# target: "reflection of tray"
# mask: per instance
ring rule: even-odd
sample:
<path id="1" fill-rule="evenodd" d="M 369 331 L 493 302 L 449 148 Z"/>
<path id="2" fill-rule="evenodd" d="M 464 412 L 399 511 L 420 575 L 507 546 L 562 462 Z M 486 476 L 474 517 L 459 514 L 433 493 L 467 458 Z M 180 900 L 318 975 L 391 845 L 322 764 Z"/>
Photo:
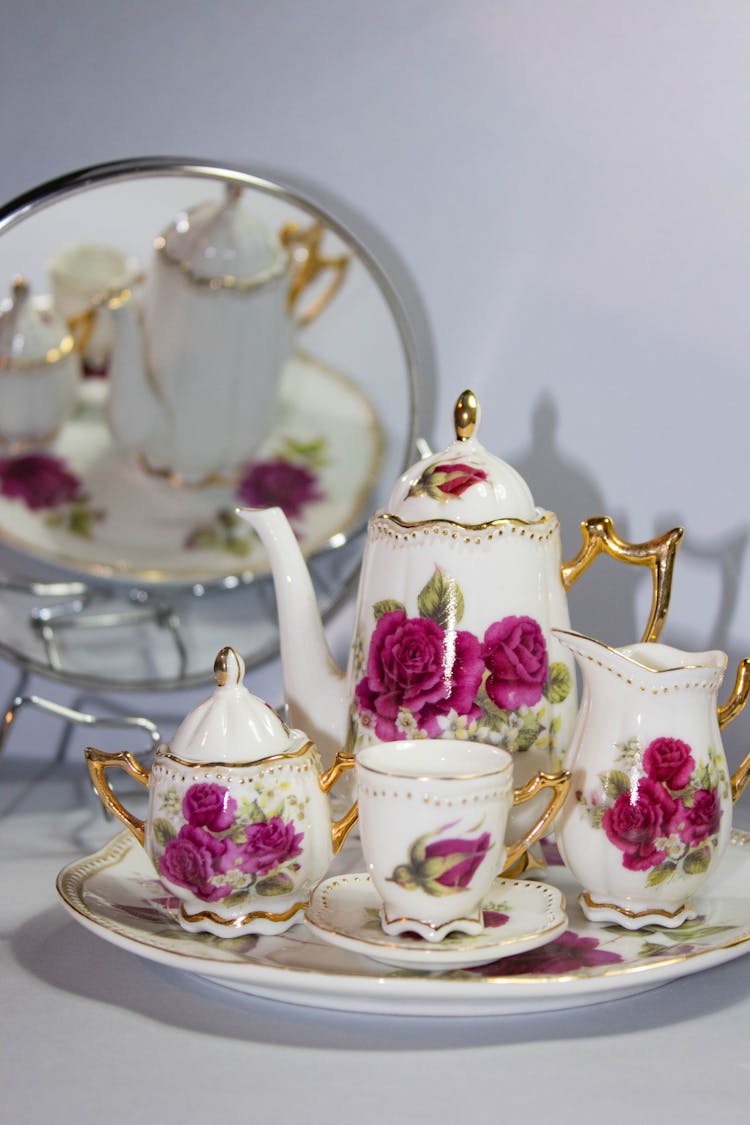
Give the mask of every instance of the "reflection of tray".
<path id="1" fill-rule="evenodd" d="M 114 449 L 105 420 L 106 383 L 86 382 L 79 409 L 50 449 L 81 481 L 79 499 L 32 510 L 23 499 L 0 496 L 0 539 L 36 559 L 101 578 L 174 586 L 217 582 L 231 575 L 249 576 L 267 570 L 264 552 L 248 527 L 233 515 L 235 507 L 249 503 L 267 507 L 280 487 L 288 489 L 295 529 L 306 554 L 319 550 L 337 535 L 348 535 L 363 519 L 365 507 L 379 470 L 382 447 L 381 430 L 369 400 L 351 380 L 298 351 L 284 368 L 277 421 L 254 459 L 249 501 L 230 487 L 183 489 L 145 472 L 134 459 Z"/>
<path id="2" fill-rule="evenodd" d="M 674 930 L 649 930 L 636 933 L 586 922 L 575 903 L 577 888 L 564 868 L 551 869 L 547 877 L 564 891 L 569 904 L 570 930 L 541 949 L 472 970 L 432 973 L 391 969 L 362 956 L 326 945 L 300 924 L 281 937 L 224 939 L 184 933 L 175 923 L 171 899 L 157 881 L 145 854 L 127 833 L 121 833 L 94 856 L 70 864 L 58 875 L 58 893 L 77 921 L 104 939 L 148 959 L 204 978 L 239 991 L 303 1005 L 352 1011 L 396 1014 L 461 1016 L 508 1015 L 573 1007 L 629 996 L 733 959 L 750 950 L 750 899 L 747 894 L 750 834 L 735 832 L 710 896 L 696 901 L 701 917 Z"/>

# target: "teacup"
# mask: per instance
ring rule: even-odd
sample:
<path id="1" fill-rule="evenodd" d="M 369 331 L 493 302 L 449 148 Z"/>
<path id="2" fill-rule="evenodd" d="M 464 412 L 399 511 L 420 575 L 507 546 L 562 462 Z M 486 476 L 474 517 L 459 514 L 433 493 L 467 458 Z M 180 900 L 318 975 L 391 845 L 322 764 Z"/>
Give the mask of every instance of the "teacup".
<path id="1" fill-rule="evenodd" d="M 86 371 L 93 374 L 106 372 L 113 345 L 113 314 L 106 306 L 106 301 L 131 285 L 135 275 L 133 263 L 116 247 L 98 243 L 79 243 L 63 249 L 49 261 L 49 270 L 55 307 L 68 321 L 74 331 Z"/>
<path id="2" fill-rule="evenodd" d="M 382 901 L 380 916 L 382 929 L 390 935 L 413 932 L 430 941 L 438 941 L 455 930 L 474 936 L 483 930 L 482 903 L 496 877 L 513 866 L 529 846 L 545 832 L 564 800 L 569 782 L 569 773 L 538 773 L 524 788 L 513 789 L 513 757 L 501 748 L 475 742 L 441 739 L 423 739 L 370 745 L 359 752 L 355 764 L 361 840 L 366 868 Z M 534 826 L 518 841 L 509 845 L 504 841 L 509 810 L 534 796 L 543 788 L 553 789 L 551 802 Z"/>

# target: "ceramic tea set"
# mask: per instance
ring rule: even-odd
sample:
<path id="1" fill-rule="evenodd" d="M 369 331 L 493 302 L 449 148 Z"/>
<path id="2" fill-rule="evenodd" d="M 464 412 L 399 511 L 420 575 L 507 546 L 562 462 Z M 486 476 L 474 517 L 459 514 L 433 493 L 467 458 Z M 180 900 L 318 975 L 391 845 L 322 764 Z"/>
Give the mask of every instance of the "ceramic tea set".
<path id="1" fill-rule="evenodd" d="M 183 210 L 156 239 L 146 277 L 115 247 L 97 244 L 74 245 L 55 255 L 49 264 L 53 301 L 28 300 L 28 284 L 19 279 L 0 313 L 0 429 L 5 443 L 15 448 L 43 445 L 51 441 L 73 407 L 81 359 L 88 372 L 108 370 L 107 414 L 115 445 L 136 456 L 142 467 L 174 482 L 195 485 L 231 480 L 238 467 L 249 459 L 267 433 L 277 411 L 279 377 L 301 327 L 315 319 L 341 287 L 350 257 L 323 253 L 324 228 L 317 222 L 304 229 L 292 221 L 276 231 L 242 201 L 242 185 L 229 183 L 223 198 Z M 308 308 L 300 309 L 301 300 L 315 282 Z M 321 290 L 320 276 L 331 274 L 330 284 Z M 133 290 L 143 281 L 143 293 L 137 300 Z"/>
<path id="2" fill-rule="evenodd" d="M 328 649 L 308 573 L 293 533 L 281 509 L 239 511 L 258 533 L 268 552 L 277 594 L 287 703 L 293 730 L 242 685 L 242 660 L 229 648 L 217 657 L 217 690 L 181 726 L 147 772 L 129 755 L 86 751 L 92 778 L 102 800 L 146 848 L 160 879 L 180 901 L 180 925 L 221 935 L 281 932 L 303 918 L 324 939 L 397 964 L 447 965 L 451 943 L 461 942 L 461 965 L 490 960 L 498 953 L 488 932 L 487 901 L 499 875 L 512 913 L 533 885 L 514 876 L 541 868 L 533 843 L 554 830 L 562 857 L 582 887 L 579 901 L 586 916 L 634 929 L 647 925 L 677 926 L 693 915 L 692 897 L 711 876 L 729 840 L 733 803 L 750 777 L 750 756 L 730 779 L 719 732 L 741 710 L 750 694 L 750 660 L 741 663 L 732 697 L 719 708 L 716 697 L 728 661 L 724 653 L 686 653 L 657 643 L 666 615 L 681 528 L 642 544 L 627 544 L 603 516 L 585 521 L 580 554 L 563 563 L 557 517 L 537 506 L 520 474 L 479 444 L 477 399 L 467 390 L 455 404 L 455 442 L 415 464 L 396 483 L 386 508 L 370 518 L 348 669 L 337 669 Z M 600 552 L 653 573 L 652 607 L 641 643 L 617 650 L 571 631 L 565 592 Z M 124 769 L 150 789 L 145 824 L 123 808 L 104 778 L 109 766 Z M 516 950 L 549 941 L 566 922 L 559 900 L 517 935 Z M 364 872 L 326 877 L 329 864 L 358 820 Z M 335 822 L 325 794 L 351 769 L 356 802 Z M 351 920 L 365 901 L 379 919 L 379 941 L 363 940 Z M 574 659 L 580 665 L 584 690 L 578 707 Z"/>

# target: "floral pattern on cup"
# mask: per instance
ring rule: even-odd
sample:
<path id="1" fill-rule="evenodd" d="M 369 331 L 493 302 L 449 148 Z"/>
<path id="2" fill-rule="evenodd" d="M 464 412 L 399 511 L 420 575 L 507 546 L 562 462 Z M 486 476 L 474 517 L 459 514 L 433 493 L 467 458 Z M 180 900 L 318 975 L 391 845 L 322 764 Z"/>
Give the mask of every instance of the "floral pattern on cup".
<path id="1" fill-rule="evenodd" d="M 608 839 L 622 854 L 622 866 L 628 870 L 647 872 L 646 886 L 656 886 L 680 872 L 687 875 L 701 874 L 708 870 L 717 846 L 722 812 L 720 800 L 729 796 L 729 781 L 720 757 L 712 747 L 708 747 L 707 758 L 697 761 L 692 746 L 680 739 L 664 736 L 652 740 L 644 750 L 635 738 L 619 746 L 616 764 L 620 767 L 599 774 L 600 788 L 586 795 L 579 790 L 575 797 L 595 828 L 603 830 Z"/>
<path id="2" fill-rule="evenodd" d="M 279 801 L 273 809 L 264 808 L 261 794 L 253 800 L 244 797 L 239 804 L 226 787 L 213 782 L 199 782 L 190 786 L 181 798 L 174 787 L 162 795 L 162 816 L 155 819 L 152 828 L 156 850 L 154 857 L 158 872 L 169 882 L 186 888 L 205 902 L 240 899 L 249 892 L 261 895 L 285 895 L 292 892 L 300 864 L 294 861 L 301 855 L 304 832 L 296 830 L 295 819 L 304 817 L 299 804 L 290 811 Z"/>
<path id="3" fill-rule="evenodd" d="M 492 840 L 489 832 L 485 831 L 477 836 L 452 837 L 442 835 L 454 828 L 457 822 L 453 821 L 434 832 L 419 837 L 410 845 L 408 862 L 395 868 L 389 879 L 405 890 L 418 889 L 436 897 L 458 893 L 468 888 L 476 872 L 492 848 Z M 477 825 L 473 831 L 477 831 L 481 825 Z"/>
<path id="4" fill-rule="evenodd" d="M 60 526 L 73 534 L 87 538 L 91 537 L 93 523 L 103 518 L 104 513 L 91 507 L 89 496 L 83 491 L 81 480 L 70 469 L 63 458 L 48 453 L 30 453 L 0 459 L 0 493 L 10 499 L 17 499 L 32 511 L 47 511 L 46 520 L 51 526 Z"/>
<path id="5" fill-rule="evenodd" d="M 407 497 L 418 497 L 425 496 L 441 501 L 459 498 L 472 486 L 487 481 L 488 476 L 485 470 L 468 462 L 456 461 L 429 465 L 411 487 Z"/>
<path id="6" fill-rule="evenodd" d="M 360 731 L 357 744 L 366 741 L 368 729 L 381 741 L 444 736 L 490 742 L 512 752 L 553 747 L 560 724 L 559 716 L 550 716 L 547 704 L 563 703 L 572 688 L 572 676 L 565 662 L 550 662 L 540 623 L 528 616 L 509 616 L 490 624 L 481 638 L 457 627 L 464 616 L 464 595 L 456 579 L 438 567 L 417 596 L 417 616 L 410 616 L 404 604 L 383 599 L 372 607 L 376 623 L 365 660 L 361 639 L 354 647 L 355 703 Z"/>

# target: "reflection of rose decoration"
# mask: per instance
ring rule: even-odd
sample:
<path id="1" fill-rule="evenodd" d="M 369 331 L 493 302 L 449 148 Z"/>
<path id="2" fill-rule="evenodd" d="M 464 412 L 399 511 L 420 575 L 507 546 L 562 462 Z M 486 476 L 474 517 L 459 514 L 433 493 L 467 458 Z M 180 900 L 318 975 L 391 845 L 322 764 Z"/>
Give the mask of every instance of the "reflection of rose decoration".
<path id="1" fill-rule="evenodd" d="M 478 639 L 466 631 L 451 632 L 449 644 L 445 629 L 429 618 L 408 618 L 402 609 L 386 612 L 379 618 L 370 643 L 366 674 L 356 687 L 356 697 L 360 708 L 376 715 L 375 731 L 378 737 L 387 741 L 403 737 L 396 723 L 401 709 L 408 710 L 419 727 L 435 738 L 441 733 L 436 718 L 451 711 L 476 718 L 481 714 L 474 701 L 484 671 Z"/>
<path id="2" fill-rule="evenodd" d="M 621 794 L 610 808 L 605 811 L 602 818 L 602 826 L 609 840 L 624 853 L 623 866 L 630 870 L 646 870 L 661 864 L 666 857 L 666 851 L 656 848 L 655 838 L 669 836 L 673 819 L 679 811 L 679 803 L 674 800 L 663 786 L 647 777 L 639 779 L 633 791 Z"/>
<path id="3" fill-rule="evenodd" d="M 56 507 L 75 500 L 80 492 L 81 482 L 66 466 L 62 459 L 48 454 L 28 454 L 12 458 L 0 459 L 0 492 L 7 497 L 20 499 L 32 510 Z"/>
<path id="4" fill-rule="evenodd" d="M 241 502 L 250 506 L 264 508 L 278 505 L 290 519 L 299 518 L 305 505 L 323 499 L 324 495 L 319 486 L 316 474 L 304 466 L 291 464 L 280 458 L 256 462 L 249 465 L 237 488 L 237 497 Z"/>
<path id="5" fill-rule="evenodd" d="M 679 832 L 681 839 L 688 845 L 696 845 L 718 832 L 722 811 L 720 807 L 717 789 L 701 789 L 695 793 L 693 805 L 684 810 L 684 823 Z"/>
<path id="6" fill-rule="evenodd" d="M 182 804 L 183 815 L 190 825 L 205 828 L 215 832 L 221 832 L 231 827 L 238 804 L 226 787 L 212 783 L 198 783 L 193 785 L 186 791 Z"/>
<path id="7" fill-rule="evenodd" d="M 481 652 L 489 674 L 486 683 L 488 697 L 500 708 L 513 711 L 524 705 L 533 706 L 541 698 L 543 686 L 547 679 L 549 665 L 546 645 L 542 631 L 538 623 L 530 617 L 509 616 L 490 625 L 485 634 Z"/>
<path id="8" fill-rule="evenodd" d="M 434 881 L 446 887 L 455 888 L 464 888 L 468 887 L 474 874 L 488 853 L 491 843 L 491 838 L 489 832 L 484 832 L 476 839 L 446 839 L 436 841 L 426 846 L 424 863 L 427 871 L 431 860 L 453 860 L 451 866 L 435 877 Z"/>
<path id="9" fill-rule="evenodd" d="M 643 753 L 643 766 L 648 777 L 656 781 L 665 783 L 673 790 L 683 790 L 690 782 L 695 765 L 690 746 L 682 740 L 668 737 L 660 737 L 652 741 Z"/>
<path id="10" fill-rule="evenodd" d="M 280 817 L 273 817 L 266 822 L 254 823 L 245 828 L 246 843 L 243 847 L 239 867 L 243 872 L 264 876 L 286 861 L 299 855 L 304 833 L 297 833 L 293 822 L 283 822 Z"/>
<path id="11" fill-rule="evenodd" d="M 492 963 L 466 970 L 481 976 L 516 976 L 526 974 L 564 974 L 587 968 L 619 963 L 624 959 L 619 953 L 599 948 L 598 938 L 580 936 L 572 931 L 566 931 L 551 942 L 536 949 L 500 959 Z"/>
<path id="12" fill-rule="evenodd" d="M 218 840 L 202 828 L 184 824 L 176 837 L 169 841 L 159 861 L 159 872 L 170 882 L 187 888 L 196 896 L 207 901 L 215 901 L 231 894 L 231 887 L 227 885 L 218 886 L 210 882 L 211 877 L 219 873 L 219 863 L 227 849 L 227 840 Z"/>

